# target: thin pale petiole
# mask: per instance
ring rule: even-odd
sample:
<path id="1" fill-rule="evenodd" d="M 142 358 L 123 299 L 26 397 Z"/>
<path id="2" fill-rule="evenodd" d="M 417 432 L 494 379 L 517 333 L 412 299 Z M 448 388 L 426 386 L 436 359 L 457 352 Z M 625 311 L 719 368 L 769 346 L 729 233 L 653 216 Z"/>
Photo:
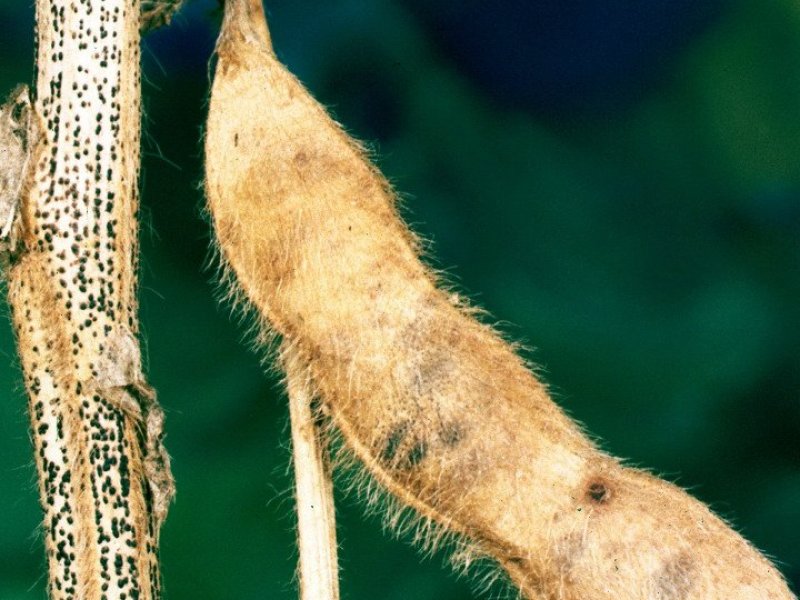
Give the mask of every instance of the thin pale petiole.
<path id="1" fill-rule="evenodd" d="M 337 548 L 333 491 L 328 452 L 319 428 L 315 422 L 311 404 L 313 396 L 307 372 L 290 369 L 287 374 L 287 383 L 290 413 L 298 527 L 300 600 L 339 600 Z"/>

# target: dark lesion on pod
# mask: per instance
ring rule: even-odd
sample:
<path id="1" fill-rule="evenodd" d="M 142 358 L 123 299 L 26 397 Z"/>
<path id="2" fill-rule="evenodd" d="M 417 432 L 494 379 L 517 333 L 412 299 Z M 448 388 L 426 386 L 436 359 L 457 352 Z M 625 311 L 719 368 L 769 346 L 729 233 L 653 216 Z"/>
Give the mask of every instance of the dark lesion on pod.
<path id="1" fill-rule="evenodd" d="M 393 426 L 386 438 L 380 456 L 382 462 L 389 467 L 402 470 L 410 469 L 418 465 L 428 456 L 430 448 L 428 442 L 412 433 L 412 425 L 410 421 L 403 421 Z"/>
<path id="2" fill-rule="evenodd" d="M 611 491 L 608 482 L 600 478 L 593 478 L 587 483 L 585 490 L 585 497 L 591 504 L 598 505 L 602 505 L 608 503 L 611 498 Z"/>
<path id="3" fill-rule="evenodd" d="M 464 427 L 458 422 L 445 423 L 434 432 L 428 434 L 424 431 L 418 431 L 411 420 L 404 420 L 395 424 L 379 445 L 379 456 L 382 463 L 389 467 L 401 470 L 406 470 L 416 467 L 428 458 L 453 449 L 461 444 L 467 436 Z"/>
<path id="4" fill-rule="evenodd" d="M 401 464 L 401 468 L 413 468 L 422 462 L 428 454 L 429 449 L 427 443 L 423 440 L 419 440 L 414 443 Z"/>
<path id="5" fill-rule="evenodd" d="M 459 423 L 454 421 L 443 425 L 440 434 L 441 440 L 445 447 L 449 448 L 453 448 L 459 445 L 466 437 L 466 432 L 464 427 Z"/>
<path id="6" fill-rule="evenodd" d="M 384 464 L 393 464 L 400 449 L 410 429 L 410 421 L 401 421 L 393 426 L 385 440 L 380 456 L 381 459 Z"/>

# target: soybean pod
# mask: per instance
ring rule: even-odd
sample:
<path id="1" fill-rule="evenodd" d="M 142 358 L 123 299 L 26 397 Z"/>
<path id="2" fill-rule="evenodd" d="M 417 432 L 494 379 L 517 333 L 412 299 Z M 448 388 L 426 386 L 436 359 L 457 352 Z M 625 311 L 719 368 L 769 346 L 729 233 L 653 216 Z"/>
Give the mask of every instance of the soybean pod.
<path id="1" fill-rule="evenodd" d="M 206 139 L 206 193 L 219 251 L 231 285 L 260 314 L 265 329 L 282 335 L 286 367 L 308 372 L 324 408 L 349 449 L 373 478 L 426 521 L 460 537 L 476 553 L 492 557 L 526 598 L 541 600 L 714 599 L 793 598 L 776 568 L 700 502 L 673 485 L 603 454 L 550 398 L 546 388 L 501 337 L 444 288 L 420 259 L 419 243 L 398 215 L 395 194 L 358 144 L 352 140 L 275 57 L 260 0 L 227 0 L 209 109 Z"/>

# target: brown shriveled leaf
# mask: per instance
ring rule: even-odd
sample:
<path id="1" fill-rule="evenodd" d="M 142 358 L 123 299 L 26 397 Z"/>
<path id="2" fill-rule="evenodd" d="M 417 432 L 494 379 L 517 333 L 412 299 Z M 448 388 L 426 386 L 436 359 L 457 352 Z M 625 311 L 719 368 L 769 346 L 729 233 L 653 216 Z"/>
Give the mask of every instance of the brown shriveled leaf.
<path id="1" fill-rule="evenodd" d="M 172 18 L 182 5 L 183 0 L 142 0 L 141 5 L 140 28 L 144 34 L 150 31 L 170 24 Z"/>
<path id="2" fill-rule="evenodd" d="M 289 357 L 308 369 L 327 410 L 350 449 L 374 478 L 422 517 L 463 538 L 475 552 L 493 556 L 526 597 L 533 599 L 716 599 L 793 598 L 774 566 L 702 504 L 675 486 L 643 472 L 622 467 L 617 460 L 601 453 L 550 399 L 546 389 L 500 337 L 438 286 L 433 275 L 420 261 L 416 240 L 398 216 L 391 188 L 358 146 L 275 58 L 259 0 L 228 0 L 221 34 L 206 137 L 206 192 L 221 254 L 240 291 L 287 343 Z"/>

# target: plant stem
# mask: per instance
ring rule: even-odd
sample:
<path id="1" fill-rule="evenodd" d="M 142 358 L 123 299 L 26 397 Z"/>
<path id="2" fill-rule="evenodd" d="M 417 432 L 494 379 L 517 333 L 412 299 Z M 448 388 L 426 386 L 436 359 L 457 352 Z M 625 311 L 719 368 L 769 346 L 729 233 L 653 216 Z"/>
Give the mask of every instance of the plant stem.
<path id="1" fill-rule="evenodd" d="M 140 133 L 139 0 L 36 0 L 38 48 L 35 117 L 40 123 L 40 134 L 34 150 L 35 165 L 29 185 L 20 198 L 21 252 L 8 273 L 9 298 L 28 395 L 41 501 L 44 511 L 44 537 L 49 566 L 49 592 L 52 600 L 155 599 L 159 598 L 158 532 L 173 490 L 168 458 L 161 445 L 162 414 L 142 374 L 137 332 L 137 187 Z"/>
<path id="2" fill-rule="evenodd" d="M 301 600 L 339 600 L 337 549 L 332 481 L 328 456 L 323 437 L 315 421 L 311 405 L 312 395 L 307 372 L 290 368 L 286 371 L 290 413 L 298 527 L 299 569 Z"/>

